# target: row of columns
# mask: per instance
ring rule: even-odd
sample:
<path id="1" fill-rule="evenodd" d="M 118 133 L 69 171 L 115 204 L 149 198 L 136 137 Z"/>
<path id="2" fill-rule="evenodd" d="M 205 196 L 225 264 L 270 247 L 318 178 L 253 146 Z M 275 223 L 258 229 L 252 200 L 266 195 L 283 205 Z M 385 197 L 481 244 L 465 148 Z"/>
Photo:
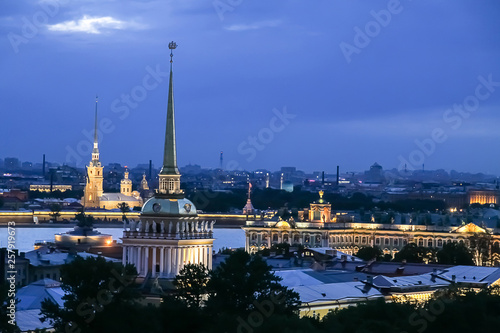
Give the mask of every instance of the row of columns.
<path id="1" fill-rule="evenodd" d="M 131 264 L 135 265 L 139 276 L 144 277 L 150 272 L 152 277 L 157 277 L 172 278 L 179 274 L 183 267 L 188 263 L 197 264 L 202 264 L 209 269 L 212 269 L 212 245 L 168 246 L 127 246 L 123 245 L 123 250 L 122 265 Z"/>

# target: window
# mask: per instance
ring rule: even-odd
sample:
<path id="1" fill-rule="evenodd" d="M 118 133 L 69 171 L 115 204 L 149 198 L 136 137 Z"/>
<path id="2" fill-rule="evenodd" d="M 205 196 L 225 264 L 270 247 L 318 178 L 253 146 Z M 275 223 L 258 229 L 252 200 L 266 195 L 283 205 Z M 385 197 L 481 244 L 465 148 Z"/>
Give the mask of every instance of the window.
<path id="1" fill-rule="evenodd" d="M 278 240 L 278 235 L 277 234 L 273 234 L 272 238 L 273 240 L 273 242 L 277 242 Z"/>
<path id="2" fill-rule="evenodd" d="M 384 240 L 384 244 L 387 245 L 391 244 L 390 243 L 390 239 L 389 238 L 385 238 Z"/>
<path id="3" fill-rule="evenodd" d="M 380 245 L 381 242 L 380 238 L 376 238 L 375 241 L 377 245 Z"/>
<path id="4" fill-rule="evenodd" d="M 393 239 L 393 244 L 394 246 L 398 246 L 399 244 L 399 240 L 400 239 L 397 238 Z"/>
<path id="5" fill-rule="evenodd" d="M 418 242 L 418 246 L 423 246 L 423 239 L 419 239 Z"/>
<path id="6" fill-rule="evenodd" d="M 443 242 L 442 239 L 438 239 L 437 244 L 438 247 L 442 247 L 443 246 Z"/>
<path id="7" fill-rule="evenodd" d="M 433 247 L 433 243 L 432 239 L 429 239 L 427 242 L 427 247 Z"/>
<path id="8" fill-rule="evenodd" d="M 359 243 L 359 238 L 357 235 L 354 239 L 355 244 L 356 243 Z"/>
<path id="9" fill-rule="evenodd" d="M 366 237 L 362 237 L 362 243 L 366 243 L 367 240 Z"/>

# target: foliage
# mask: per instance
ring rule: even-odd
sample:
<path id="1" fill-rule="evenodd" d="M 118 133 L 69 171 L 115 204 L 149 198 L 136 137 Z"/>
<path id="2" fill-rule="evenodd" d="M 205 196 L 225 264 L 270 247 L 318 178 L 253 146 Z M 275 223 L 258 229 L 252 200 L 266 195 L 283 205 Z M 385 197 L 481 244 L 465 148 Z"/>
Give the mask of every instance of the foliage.
<path id="1" fill-rule="evenodd" d="M 368 210 L 374 209 L 376 206 L 383 210 L 392 210 L 395 212 L 402 212 L 406 213 L 411 212 L 444 210 L 446 206 L 445 202 L 441 200 L 427 200 L 413 199 L 401 200 L 394 202 L 373 202 L 373 197 L 358 192 L 349 197 L 340 194 L 332 193 L 325 193 L 323 198 L 328 202 L 332 203 L 333 210 L 354 210 L 362 208 Z M 264 189 L 260 189 L 256 188 L 252 193 L 252 202 L 255 208 L 259 210 L 274 209 L 279 209 L 286 206 L 295 211 L 300 208 L 308 207 L 310 203 L 318 199 L 318 193 L 309 191 L 296 189 L 292 192 L 268 188 Z M 187 191 L 187 197 L 195 204 L 198 209 L 210 212 L 228 212 L 233 209 L 237 209 L 241 210 L 245 204 L 247 196 L 247 191 L 242 189 L 236 189 L 229 192 L 199 191 Z M 386 223 L 390 223 L 390 219 Z"/>
<path id="2" fill-rule="evenodd" d="M 122 213 L 122 221 L 126 221 L 127 219 L 125 213 L 130 211 L 130 207 L 128 203 L 124 202 L 122 202 L 118 204 L 117 207 Z"/>
<path id="3" fill-rule="evenodd" d="M 42 301 L 41 315 L 43 320 L 52 319 L 57 332 L 63 332 L 70 331 L 86 333 L 123 332 L 134 332 L 149 331 L 148 328 L 155 325 L 154 311 L 142 306 L 138 302 L 141 296 L 133 286 L 136 275 L 136 271 L 133 265 L 124 266 L 107 261 L 101 257 L 84 259 L 77 256 L 71 263 L 63 265 L 61 269 L 62 288 L 65 293 L 64 299 L 64 307 L 60 307 L 49 300 Z"/>
<path id="4" fill-rule="evenodd" d="M 174 283 L 178 293 L 177 296 L 179 300 L 189 307 L 200 307 L 202 304 L 202 300 L 207 291 L 207 286 L 209 279 L 209 274 L 207 268 L 202 264 L 186 264 L 175 278 Z"/>
<path id="5" fill-rule="evenodd" d="M 490 262 L 491 258 L 490 251 L 492 240 L 492 236 L 488 233 L 476 233 L 469 238 L 470 248 L 472 252 L 475 265 L 480 266 L 484 265 Z"/>
<path id="6" fill-rule="evenodd" d="M 52 218 L 54 222 L 57 222 L 57 218 L 61 215 L 60 212 L 62 209 L 61 205 L 57 204 L 52 204 L 50 207 L 51 213 L 49 214 Z"/>
<path id="7" fill-rule="evenodd" d="M 436 251 L 435 249 L 418 246 L 414 243 L 409 243 L 403 247 L 400 251 L 396 253 L 394 261 L 399 262 L 405 260 L 410 263 L 425 263 L 434 261 L 436 256 Z"/>
<path id="8" fill-rule="evenodd" d="M 375 246 L 373 247 L 369 246 L 365 246 L 360 248 L 356 254 L 356 258 L 357 257 L 366 261 L 374 259 L 379 261 L 382 257 L 383 253 L 381 249 L 379 247 Z"/>
<path id="9" fill-rule="evenodd" d="M 92 228 L 94 221 L 94 217 L 89 215 L 90 216 L 85 215 L 83 208 L 75 215 L 75 219 L 79 222 L 77 222 L 77 226 L 81 228 Z"/>
<path id="10" fill-rule="evenodd" d="M 437 252 L 437 257 L 438 263 L 442 264 L 457 265 L 474 265 L 473 257 L 470 251 L 464 244 L 451 242 L 451 243 L 444 244 L 443 248 Z"/>
<path id="11" fill-rule="evenodd" d="M 359 304 L 355 306 L 342 309 L 337 309 L 332 311 L 323 318 L 321 325 L 325 332 L 353 332 L 388 333 L 392 332 L 396 333 L 405 332 L 413 332 L 411 325 L 409 323 L 408 319 L 415 310 L 414 306 L 409 304 L 391 303 L 386 303 L 382 297 L 378 299 Z"/>

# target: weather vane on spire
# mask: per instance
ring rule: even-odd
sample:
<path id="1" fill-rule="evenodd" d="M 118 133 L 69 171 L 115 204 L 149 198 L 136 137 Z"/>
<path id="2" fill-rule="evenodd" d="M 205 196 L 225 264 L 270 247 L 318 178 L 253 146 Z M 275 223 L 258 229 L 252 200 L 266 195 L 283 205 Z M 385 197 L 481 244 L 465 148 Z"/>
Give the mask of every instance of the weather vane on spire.
<path id="1" fill-rule="evenodd" d="M 170 57 L 171 57 L 170 62 L 171 63 L 173 62 L 172 57 L 173 59 L 173 49 L 176 49 L 177 48 L 177 44 L 173 41 L 171 41 L 168 45 L 169 49 L 171 50 Z"/>

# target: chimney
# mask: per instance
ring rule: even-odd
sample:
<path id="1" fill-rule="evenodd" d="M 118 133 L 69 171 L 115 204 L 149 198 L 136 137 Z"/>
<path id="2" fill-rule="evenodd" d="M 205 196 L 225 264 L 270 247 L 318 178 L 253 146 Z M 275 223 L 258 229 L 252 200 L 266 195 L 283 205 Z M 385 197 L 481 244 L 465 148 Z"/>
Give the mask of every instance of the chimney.
<path id="1" fill-rule="evenodd" d="M 43 177 L 45 177 L 45 163 L 46 165 L 45 158 L 45 154 L 43 154 L 42 170 Z"/>
<path id="2" fill-rule="evenodd" d="M 373 285 L 373 277 L 372 275 L 368 275 L 367 278 L 367 282 L 369 285 Z"/>

